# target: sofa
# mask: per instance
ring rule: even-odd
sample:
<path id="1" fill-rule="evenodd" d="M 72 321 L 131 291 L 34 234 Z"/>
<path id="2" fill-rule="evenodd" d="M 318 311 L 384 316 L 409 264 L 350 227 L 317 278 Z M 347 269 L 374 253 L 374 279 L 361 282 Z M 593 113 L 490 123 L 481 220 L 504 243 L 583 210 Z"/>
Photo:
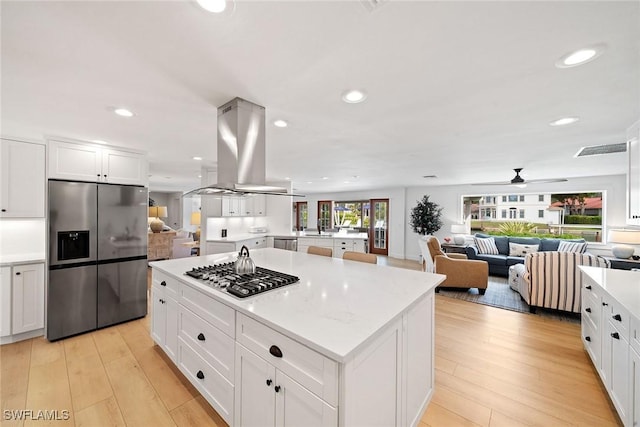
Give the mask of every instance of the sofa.
<path id="1" fill-rule="evenodd" d="M 543 252 L 558 251 L 562 242 L 566 242 L 562 245 L 577 245 L 579 253 L 585 253 L 587 246 L 585 239 L 565 239 L 526 237 L 495 236 L 478 233 L 474 237 L 474 244 L 467 246 L 466 250 L 467 258 L 471 260 L 482 260 L 487 262 L 489 266 L 489 275 L 497 276 L 508 277 L 509 273 L 509 268 L 513 265 L 524 263 L 525 257 L 528 253 L 535 252 Z M 495 243 L 495 248 L 488 249 L 481 247 L 486 240 L 483 239 L 492 239 Z"/>
<path id="2" fill-rule="evenodd" d="M 536 307 L 540 307 L 577 313 L 581 313 L 581 293 L 582 283 L 580 266 L 591 266 L 605 268 L 609 268 L 610 264 L 607 259 L 587 253 L 547 251 L 531 253 L 526 256 L 523 264 L 517 264 L 510 267 L 510 286 L 518 292 L 530 308 L 530 312 L 535 313 Z"/>

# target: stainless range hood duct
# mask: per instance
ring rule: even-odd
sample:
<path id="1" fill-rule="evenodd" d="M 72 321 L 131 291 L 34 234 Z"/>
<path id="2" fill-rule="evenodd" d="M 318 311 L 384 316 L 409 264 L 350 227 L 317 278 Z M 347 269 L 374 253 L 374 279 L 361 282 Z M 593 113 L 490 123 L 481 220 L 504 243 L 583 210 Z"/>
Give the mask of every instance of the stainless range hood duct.
<path id="1" fill-rule="evenodd" d="M 225 195 L 262 194 L 294 196 L 286 188 L 266 185 L 265 123 L 265 108 L 240 98 L 235 98 L 218 108 L 217 143 L 217 184 L 215 184 L 188 192 L 184 196 L 197 195 Z"/>

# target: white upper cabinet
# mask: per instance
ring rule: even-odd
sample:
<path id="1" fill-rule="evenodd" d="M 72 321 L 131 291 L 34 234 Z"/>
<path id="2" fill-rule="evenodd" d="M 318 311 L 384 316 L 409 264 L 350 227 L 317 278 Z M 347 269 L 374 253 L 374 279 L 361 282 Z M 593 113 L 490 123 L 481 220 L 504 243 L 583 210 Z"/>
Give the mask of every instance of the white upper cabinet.
<path id="1" fill-rule="evenodd" d="M 629 163 L 628 166 L 628 182 L 627 205 L 627 223 L 631 225 L 640 225 L 640 121 L 638 121 L 627 130 L 627 147 Z"/>
<path id="2" fill-rule="evenodd" d="M 98 145 L 63 141 L 49 140 L 49 178 L 53 178 L 80 181 L 115 183 L 119 184 L 142 185 L 146 186 L 148 182 L 148 163 L 145 155 L 132 151 L 115 149 Z"/>
<path id="3" fill-rule="evenodd" d="M 44 217 L 45 183 L 45 145 L 23 142 L 6 139 L 2 139 L 0 143 L 0 217 L 4 218 L 27 217 Z"/>

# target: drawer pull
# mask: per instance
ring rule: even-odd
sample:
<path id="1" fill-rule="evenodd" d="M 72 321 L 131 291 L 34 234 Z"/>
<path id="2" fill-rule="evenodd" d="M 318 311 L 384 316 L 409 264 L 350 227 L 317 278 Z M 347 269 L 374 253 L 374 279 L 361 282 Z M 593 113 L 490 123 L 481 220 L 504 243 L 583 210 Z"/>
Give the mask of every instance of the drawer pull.
<path id="1" fill-rule="evenodd" d="M 282 358 L 283 356 L 283 354 L 281 350 L 276 345 L 272 345 L 269 350 L 270 354 L 274 356 L 275 357 Z"/>
<path id="2" fill-rule="evenodd" d="M 590 342 L 591 340 L 590 336 L 586 336 L 585 339 L 586 341 Z"/>
<path id="3" fill-rule="evenodd" d="M 608 303 L 604 302 L 601 304 L 604 306 L 608 306 Z"/>
<path id="4" fill-rule="evenodd" d="M 272 380 L 271 379 L 267 379 L 266 381 L 266 385 L 269 386 L 272 384 Z"/>
<path id="5" fill-rule="evenodd" d="M 204 337 L 203 333 L 199 333 L 197 337 L 197 339 L 201 341 L 205 341 L 205 335 Z"/>
<path id="6" fill-rule="evenodd" d="M 592 288 L 592 286 L 591 285 L 587 285 L 585 288 L 588 290 L 591 290 Z"/>
<path id="7" fill-rule="evenodd" d="M 611 332 L 611 337 L 615 339 L 620 339 L 619 336 L 620 335 L 616 332 L 612 333 Z"/>
<path id="8" fill-rule="evenodd" d="M 585 312 L 591 313 L 592 312 L 591 308 L 587 307 L 585 310 L 587 311 Z"/>
<path id="9" fill-rule="evenodd" d="M 166 281 L 162 281 L 160 284 L 162 285 L 160 286 L 166 286 L 166 284 L 167 286 Z"/>
<path id="10" fill-rule="evenodd" d="M 617 314 L 613 316 L 612 315 L 613 319 L 614 319 L 618 321 L 622 321 L 621 315 L 619 314 Z"/>
<path id="11" fill-rule="evenodd" d="M 205 378 L 205 377 L 202 371 L 198 371 L 196 375 L 197 377 L 197 378 L 201 379 L 201 380 Z"/>
<path id="12" fill-rule="evenodd" d="M 276 393 L 280 391 L 281 387 L 279 386 L 275 386 L 274 389 Z"/>

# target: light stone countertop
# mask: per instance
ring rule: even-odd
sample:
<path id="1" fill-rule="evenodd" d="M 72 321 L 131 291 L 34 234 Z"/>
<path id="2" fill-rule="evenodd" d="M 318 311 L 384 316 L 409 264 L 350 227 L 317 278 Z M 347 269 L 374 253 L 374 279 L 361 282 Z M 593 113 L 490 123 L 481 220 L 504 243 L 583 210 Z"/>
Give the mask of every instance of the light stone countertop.
<path id="1" fill-rule="evenodd" d="M 364 263 L 271 248 L 251 250 L 251 257 L 258 266 L 298 276 L 298 283 L 243 299 L 215 289 L 184 274 L 193 267 L 236 260 L 236 253 L 216 254 L 199 257 L 191 257 L 150 263 L 152 267 L 175 277 L 187 284 L 206 293 L 215 299 L 251 317 L 337 361 L 343 362 L 384 328 L 443 281 L 445 276 L 417 271 Z"/>
<path id="2" fill-rule="evenodd" d="M 8 255 L 4 255 L 0 256 L 0 266 L 7 266 L 23 264 L 45 262 L 46 258 L 45 253 L 22 253 L 24 254 Z"/>
<path id="3" fill-rule="evenodd" d="M 640 321 L 640 271 L 633 271 L 593 267 L 581 266 L 580 269 L 600 286 L 608 293 L 633 316 Z"/>
<path id="4" fill-rule="evenodd" d="M 307 233 L 303 231 L 298 232 L 284 233 L 255 233 L 257 234 L 247 233 L 237 234 L 223 238 L 207 239 L 207 242 L 226 243 L 236 243 L 240 241 L 249 240 L 255 238 L 271 237 L 280 238 L 298 238 L 302 237 L 315 238 L 320 238 L 355 239 L 368 239 L 368 233 L 349 233 L 343 232 L 315 234 L 311 233 Z"/>

